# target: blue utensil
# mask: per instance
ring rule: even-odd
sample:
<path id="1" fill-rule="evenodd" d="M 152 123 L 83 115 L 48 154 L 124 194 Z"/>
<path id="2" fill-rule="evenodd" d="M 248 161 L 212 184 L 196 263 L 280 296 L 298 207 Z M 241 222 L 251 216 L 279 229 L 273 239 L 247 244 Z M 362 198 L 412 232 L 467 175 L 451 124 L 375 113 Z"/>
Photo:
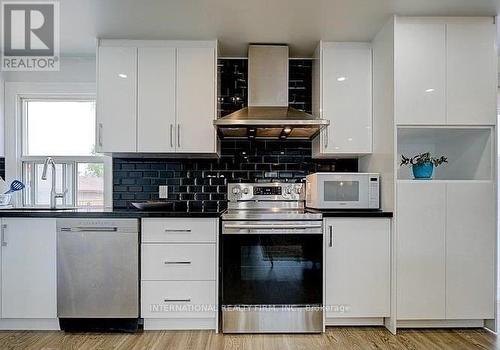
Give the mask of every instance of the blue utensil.
<path id="1" fill-rule="evenodd" d="M 21 182 L 17 180 L 15 180 L 11 183 L 10 188 L 7 192 L 4 193 L 7 194 L 11 193 L 24 189 L 25 187 L 25 185 Z"/>

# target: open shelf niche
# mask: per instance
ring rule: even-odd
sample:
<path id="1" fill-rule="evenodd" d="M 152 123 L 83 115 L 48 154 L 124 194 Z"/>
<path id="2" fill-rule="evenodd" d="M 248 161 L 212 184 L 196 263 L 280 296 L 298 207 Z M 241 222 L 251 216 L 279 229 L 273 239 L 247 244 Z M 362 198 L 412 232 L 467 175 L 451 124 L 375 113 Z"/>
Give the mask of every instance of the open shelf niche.
<path id="1" fill-rule="evenodd" d="M 436 157 L 444 156 L 448 158 L 448 162 L 434 169 L 433 180 L 493 180 L 493 171 L 492 167 L 494 152 L 493 128 L 488 127 L 398 127 L 397 134 L 398 180 L 413 180 L 411 167 L 399 166 L 402 154 L 408 157 L 412 157 L 417 154 L 427 152 Z"/>

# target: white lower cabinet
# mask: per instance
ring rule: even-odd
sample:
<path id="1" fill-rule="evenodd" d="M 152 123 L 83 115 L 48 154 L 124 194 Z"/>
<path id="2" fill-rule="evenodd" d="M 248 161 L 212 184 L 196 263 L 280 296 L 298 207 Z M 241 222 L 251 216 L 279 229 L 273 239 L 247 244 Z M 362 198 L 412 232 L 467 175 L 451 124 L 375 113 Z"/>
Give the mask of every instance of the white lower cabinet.
<path id="1" fill-rule="evenodd" d="M 456 181 L 444 182 L 400 182 L 397 187 L 398 238 L 397 271 L 397 320 L 478 320 L 494 318 L 495 302 L 495 259 L 496 231 L 495 186 L 493 182 Z"/>
<path id="2" fill-rule="evenodd" d="M 1 251 L 1 318 L 0 329 L 28 328 L 35 329 L 37 324 L 42 329 L 57 327 L 57 301 L 56 292 L 57 288 L 56 273 L 56 219 L 39 218 L 2 218 L 1 225 L 2 246 Z M 45 319 L 28 324 L 27 319 Z M 53 326 L 49 326 L 48 319 L 54 319 Z"/>
<path id="3" fill-rule="evenodd" d="M 345 319 L 360 319 L 358 323 L 352 324 L 362 324 L 369 319 L 389 317 L 390 309 L 390 252 L 391 218 L 328 218 L 324 220 L 325 232 L 325 293 L 326 325 L 345 324 Z"/>
<path id="4" fill-rule="evenodd" d="M 217 267 L 218 263 L 217 246 L 218 218 L 173 218 L 169 219 L 145 218 L 142 222 L 141 267 L 141 315 L 144 319 L 144 329 L 217 329 Z"/>

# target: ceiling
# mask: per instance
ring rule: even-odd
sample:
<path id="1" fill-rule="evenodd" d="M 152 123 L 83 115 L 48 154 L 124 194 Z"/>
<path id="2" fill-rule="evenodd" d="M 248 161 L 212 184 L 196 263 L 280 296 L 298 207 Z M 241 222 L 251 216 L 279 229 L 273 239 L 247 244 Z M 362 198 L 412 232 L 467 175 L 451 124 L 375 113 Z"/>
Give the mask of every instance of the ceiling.
<path id="1" fill-rule="evenodd" d="M 222 56 L 246 56 L 248 43 L 289 43 L 291 57 L 309 57 L 320 39 L 343 41 L 370 41 L 392 14 L 409 15 L 454 15 L 458 16 L 495 15 L 500 9 L 500 0 L 64 0 L 60 2 L 61 16 L 61 54 L 67 56 L 78 56 L 95 55 L 95 37 L 112 38 L 153 39 L 219 39 Z"/>

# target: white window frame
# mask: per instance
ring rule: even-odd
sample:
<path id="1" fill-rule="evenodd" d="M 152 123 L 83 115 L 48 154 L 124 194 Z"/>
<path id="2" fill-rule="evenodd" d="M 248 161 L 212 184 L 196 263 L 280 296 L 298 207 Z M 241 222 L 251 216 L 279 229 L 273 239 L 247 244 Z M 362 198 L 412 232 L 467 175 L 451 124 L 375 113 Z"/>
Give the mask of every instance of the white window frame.
<path id="1" fill-rule="evenodd" d="M 23 170 L 22 163 L 28 161 L 43 161 L 47 157 L 41 156 L 24 156 L 22 153 L 24 144 L 22 143 L 27 141 L 23 134 L 25 131 L 23 127 L 25 117 L 23 100 L 28 99 L 72 99 L 96 99 L 96 86 L 92 83 L 22 83 L 6 82 L 5 87 L 5 157 L 6 178 L 7 184 L 16 179 L 23 179 Z M 56 156 L 52 157 L 56 163 L 61 162 L 95 162 L 97 158 L 102 160 L 104 165 L 104 204 L 105 208 L 112 208 L 112 157 L 103 155 L 101 156 Z M 13 204 L 17 207 L 23 206 L 23 197 L 21 193 L 16 193 L 13 197 Z M 75 185 L 74 191 L 78 190 Z M 76 201 L 76 191 L 74 198 Z"/>

